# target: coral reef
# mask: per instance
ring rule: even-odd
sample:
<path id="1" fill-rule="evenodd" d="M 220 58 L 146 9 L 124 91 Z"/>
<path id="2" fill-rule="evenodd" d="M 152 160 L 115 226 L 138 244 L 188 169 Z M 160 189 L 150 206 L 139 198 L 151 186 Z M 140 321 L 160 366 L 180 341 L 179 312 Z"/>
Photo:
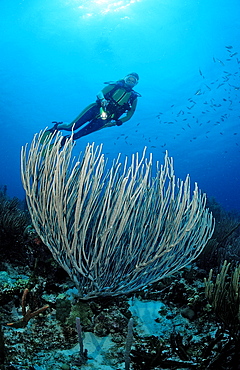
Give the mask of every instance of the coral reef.
<path id="1" fill-rule="evenodd" d="M 238 257 L 240 253 L 239 242 L 238 216 L 231 215 L 231 221 L 227 222 L 228 216 L 221 210 L 215 236 L 218 241 L 215 245 L 214 254 L 208 248 L 208 264 L 205 256 L 200 256 L 196 262 L 176 274 L 137 292 L 119 297 L 110 297 L 96 298 L 87 302 L 80 299 L 77 290 L 66 274 L 53 260 L 50 253 L 30 224 L 18 230 L 18 236 L 23 242 L 14 244 L 6 251 L 0 265 L 0 318 L 1 322 L 0 341 L 0 369 L 9 370 L 21 370 L 25 369 L 38 370 L 76 370 L 80 368 L 80 356 L 76 318 L 80 318 L 84 349 L 87 349 L 87 363 L 81 365 L 81 369 L 122 370 L 128 365 L 131 370 L 184 369 L 209 369 L 230 370 L 239 367 L 239 302 L 236 298 L 239 291 L 239 276 Z M 133 317 L 133 342 L 130 353 L 125 355 L 126 339 L 128 335 L 128 321 Z M 36 313 L 21 327 L 8 326 L 8 323 L 22 321 L 25 312 Z M 230 252 L 226 255 L 231 256 L 231 261 L 216 266 L 216 260 L 221 261 L 223 255 L 221 249 L 224 244 Z M 223 288 L 220 295 L 216 287 L 220 278 Z M 221 233 L 222 223 L 226 223 L 225 234 Z M 206 293 L 206 281 L 211 294 Z M 209 278 L 209 265 L 213 268 Z M 40 310 L 48 305 L 49 309 Z M 125 364 L 126 357 L 130 363 Z M 220 242 L 226 236 L 224 243 Z M 231 286 L 236 287 L 231 292 Z M 27 293 L 22 293 L 27 287 Z"/>
<path id="2" fill-rule="evenodd" d="M 240 262 L 240 215 L 235 212 L 226 212 L 216 201 L 212 196 L 211 198 L 207 198 L 207 205 L 212 212 L 215 219 L 215 224 L 216 226 L 212 238 L 209 240 L 200 256 L 198 258 L 197 263 L 199 267 L 209 271 L 212 267 L 217 269 L 223 264 L 225 260 L 230 261 L 236 261 Z"/>
<path id="3" fill-rule="evenodd" d="M 16 198 L 8 199 L 6 187 L 2 187 L 0 190 L 0 252 L 2 257 L 1 261 L 5 261 L 10 258 L 12 259 L 17 258 L 18 254 L 19 253 L 15 253 L 15 250 L 24 244 L 24 232 L 27 226 L 30 222 L 30 217 L 28 212 L 23 210 L 21 202 Z"/>

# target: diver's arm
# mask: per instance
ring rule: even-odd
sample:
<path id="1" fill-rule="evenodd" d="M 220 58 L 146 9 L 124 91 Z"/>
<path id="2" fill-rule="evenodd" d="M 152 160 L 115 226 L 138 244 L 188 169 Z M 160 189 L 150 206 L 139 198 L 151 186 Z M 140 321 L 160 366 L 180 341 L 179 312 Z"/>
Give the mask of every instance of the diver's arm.
<path id="1" fill-rule="evenodd" d="M 136 109 L 137 105 L 137 98 L 133 101 L 131 109 L 127 112 L 125 116 L 121 118 L 120 116 L 119 120 L 123 123 L 127 121 L 130 120 L 134 113 Z"/>

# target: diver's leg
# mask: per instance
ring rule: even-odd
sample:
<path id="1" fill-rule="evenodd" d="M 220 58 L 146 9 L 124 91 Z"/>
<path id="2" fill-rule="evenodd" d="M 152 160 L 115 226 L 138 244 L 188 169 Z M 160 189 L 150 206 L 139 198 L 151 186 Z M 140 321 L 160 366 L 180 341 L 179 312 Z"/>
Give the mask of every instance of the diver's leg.
<path id="1" fill-rule="evenodd" d="M 87 122 L 93 120 L 99 113 L 99 107 L 97 103 L 92 103 L 83 110 L 72 122 L 68 124 L 64 123 L 58 125 L 57 128 L 59 130 L 65 130 L 69 131 L 76 130 Z"/>
<path id="2" fill-rule="evenodd" d="M 96 119 L 87 124 L 85 127 L 81 129 L 77 132 L 73 134 L 73 140 L 79 139 L 79 138 L 87 135 L 100 129 L 108 122 L 107 120 L 103 120 L 100 118 L 98 119 Z"/>
<path id="3" fill-rule="evenodd" d="M 47 130 L 46 132 L 51 133 L 61 130 L 71 131 L 77 129 L 83 125 L 85 123 L 94 119 L 97 114 L 99 114 L 99 107 L 97 103 L 92 103 L 85 108 L 73 121 L 69 123 L 65 122 L 58 122 L 54 121 L 53 123 L 55 123 L 53 127 Z M 74 129 L 73 127 L 74 124 Z"/>

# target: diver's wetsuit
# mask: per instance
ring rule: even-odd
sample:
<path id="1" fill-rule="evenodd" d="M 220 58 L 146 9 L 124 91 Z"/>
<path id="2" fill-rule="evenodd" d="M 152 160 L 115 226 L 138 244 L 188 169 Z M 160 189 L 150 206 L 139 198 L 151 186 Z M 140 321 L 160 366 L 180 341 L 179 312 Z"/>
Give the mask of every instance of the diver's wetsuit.
<path id="1" fill-rule="evenodd" d="M 98 103 L 94 103 L 86 107 L 80 114 L 71 124 L 71 128 L 66 128 L 65 130 L 71 131 L 72 129 L 73 123 L 74 125 L 74 130 L 76 130 L 87 122 L 90 121 L 86 126 L 81 129 L 77 132 L 73 134 L 73 140 L 75 140 L 81 137 L 89 134 L 101 128 L 108 122 L 109 122 L 109 119 L 104 120 L 100 117 L 96 118 L 99 114 L 100 110 L 100 106 Z M 93 120 L 94 120 L 94 122 L 90 122 Z M 61 129 L 65 129 L 63 128 L 61 127 Z"/>
<path id="2" fill-rule="evenodd" d="M 135 111 L 137 104 L 137 97 L 141 95 L 125 84 L 124 80 L 121 80 L 114 83 L 111 83 L 102 90 L 102 92 L 106 100 L 109 102 L 106 108 L 107 114 L 108 115 L 107 119 L 102 119 L 100 116 L 100 111 L 101 103 L 99 98 L 96 103 L 93 103 L 88 106 L 69 124 L 58 124 L 56 130 L 61 130 L 74 131 L 88 122 L 90 122 L 77 132 L 73 134 L 73 141 L 81 137 L 108 126 L 119 125 L 127 121 L 131 118 Z M 123 113 L 127 114 L 120 120 L 119 119 Z M 116 123 L 110 123 L 113 119 Z"/>

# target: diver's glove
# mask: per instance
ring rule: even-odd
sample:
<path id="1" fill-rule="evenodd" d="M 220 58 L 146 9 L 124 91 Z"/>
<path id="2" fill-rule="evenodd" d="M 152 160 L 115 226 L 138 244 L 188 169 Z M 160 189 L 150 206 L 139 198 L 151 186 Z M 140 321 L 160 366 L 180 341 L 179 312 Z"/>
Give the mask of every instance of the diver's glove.
<path id="1" fill-rule="evenodd" d="M 121 120 L 117 120 L 115 121 L 117 126 L 121 126 L 123 124 Z"/>
<path id="2" fill-rule="evenodd" d="M 107 104 L 108 106 L 109 101 L 107 99 L 103 98 L 104 99 L 100 99 L 101 106 L 104 108 L 106 108 Z"/>

